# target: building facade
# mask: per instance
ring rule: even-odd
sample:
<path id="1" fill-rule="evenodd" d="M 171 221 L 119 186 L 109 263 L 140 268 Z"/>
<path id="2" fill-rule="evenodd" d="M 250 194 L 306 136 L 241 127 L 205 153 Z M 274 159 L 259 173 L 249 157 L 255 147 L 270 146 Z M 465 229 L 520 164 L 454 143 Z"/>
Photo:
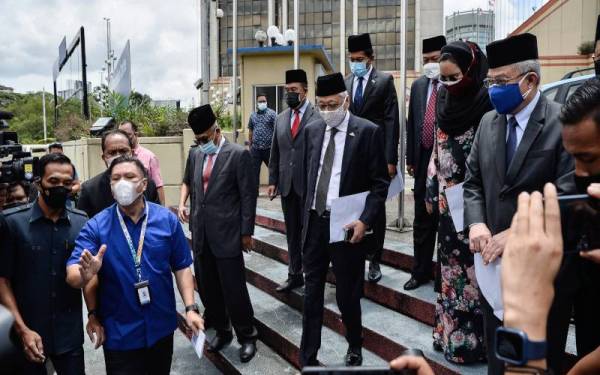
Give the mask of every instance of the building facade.
<path id="1" fill-rule="evenodd" d="M 446 26 L 446 37 L 449 42 L 460 40 L 473 42 L 478 44 L 481 49 L 485 51 L 485 46 L 494 40 L 494 13 L 490 10 L 475 9 L 470 11 L 456 12 L 446 17 L 445 28 Z"/>
<path id="2" fill-rule="evenodd" d="M 400 71 L 401 58 L 401 0 L 358 0 L 358 33 L 370 32 L 376 58 L 378 70 Z M 301 0 L 299 4 L 299 45 L 322 45 L 333 62 L 336 70 L 339 70 L 340 53 L 346 55 L 346 45 L 340 52 L 340 1 L 345 1 L 345 36 L 353 35 L 352 0 Z M 256 31 L 261 30 L 266 31 L 270 23 L 278 26 L 281 32 L 293 27 L 293 0 L 238 0 L 238 48 L 258 46 L 255 36 Z M 411 70 L 420 65 L 420 50 L 416 51 L 416 45 L 420 49 L 421 39 L 443 33 L 443 0 L 408 0 L 406 30 L 407 28 L 407 69 Z M 223 10 L 222 17 L 214 20 L 218 25 L 218 37 L 211 36 L 211 41 L 217 41 L 218 51 L 211 49 L 211 54 L 216 53 L 219 57 L 219 76 L 230 76 L 232 72 L 230 51 L 233 46 L 233 37 L 232 0 L 222 0 L 217 2 L 218 8 Z"/>
<path id="3" fill-rule="evenodd" d="M 506 38 L 511 33 L 537 10 L 541 8 L 548 0 L 493 0 L 495 16 L 495 40 Z"/>

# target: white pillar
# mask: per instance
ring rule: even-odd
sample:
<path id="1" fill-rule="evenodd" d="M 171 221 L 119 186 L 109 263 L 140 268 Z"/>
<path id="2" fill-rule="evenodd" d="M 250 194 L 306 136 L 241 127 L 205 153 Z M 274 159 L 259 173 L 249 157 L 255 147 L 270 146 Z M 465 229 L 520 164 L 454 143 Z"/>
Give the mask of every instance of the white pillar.
<path id="1" fill-rule="evenodd" d="M 414 52 L 414 65 L 413 69 L 417 72 L 421 72 L 422 50 L 422 46 L 421 23 L 421 0 L 415 0 L 415 31 L 414 36 L 415 34 L 414 47 L 415 45 Z"/>
<path id="2" fill-rule="evenodd" d="M 345 29 L 346 17 L 346 8 L 345 4 L 346 0 L 340 0 L 340 59 L 340 63 L 339 70 L 341 74 L 345 76 L 346 51 L 346 39 L 345 35 L 346 33 Z"/>
<path id="3" fill-rule="evenodd" d="M 353 18 L 353 34 L 356 35 L 359 33 L 358 28 L 358 0 L 353 0 L 353 6 L 352 10 Z"/>
<path id="4" fill-rule="evenodd" d="M 282 0 L 282 31 L 284 31 L 288 29 L 288 1 L 286 0 Z"/>
<path id="5" fill-rule="evenodd" d="M 215 79 L 219 77 L 220 73 L 219 39 L 219 22 L 216 16 L 216 12 L 218 8 L 217 1 L 210 0 L 210 5 L 210 40 L 209 44 L 210 54 L 210 82 L 207 82 L 207 85 Z"/>
<path id="6" fill-rule="evenodd" d="M 406 153 L 405 142 L 406 114 L 406 97 L 406 59 L 407 61 L 406 44 L 407 40 L 406 35 L 407 7 L 408 0 L 401 0 L 401 50 L 400 89 L 398 101 L 399 103 L 399 114 L 400 132 L 401 140 L 399 146 L 399 162 L 400 172 L 403 177 L 405 176 L 405 151 Z M 404 190 L 399 197 L 398 217 L 397 224 L 398 228 L 402 228 L 404 224 Z"/>
<path id="7" fill-rule="evenodd" d="M 210 4 L 209 5 L 210 0 L 202 0 L 200 1 L 201 39 L 201 72 L 200 74 L 204 83 L 201 89 L 201 104 L 208 104 L 209 102 L 210 71 L 209 66 L 210 57 L 209 46 L 209 34 Z"/>
<path id="8" fill-rule="evenodd" d="M 293 0 L 294 24 L 295 36 L 294 47 L 294 69 L 299 69 L 299 0 Z"/>
<path id="9" fill-rule="evenodd" d="M 268 0 L 268 24 L 267 26 L 275 25 L 275 11 L 274 0 Z M 237 13 L 237 8 L 236 11 Z"/>

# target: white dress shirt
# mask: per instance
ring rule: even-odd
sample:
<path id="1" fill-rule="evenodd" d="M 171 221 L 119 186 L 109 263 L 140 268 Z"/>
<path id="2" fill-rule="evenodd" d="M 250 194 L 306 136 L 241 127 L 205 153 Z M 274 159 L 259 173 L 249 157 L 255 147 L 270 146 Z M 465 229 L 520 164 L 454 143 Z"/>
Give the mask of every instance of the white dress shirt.
<path id="1" fill-rule="evenodd" d="M 429 103 L 429 100 L 431 96 L 433 88 L 433 81 L 434 80 L 430 79 L 429 80 L 427 95 L 427 99 L 426 103 Z M 437 82 L 437 86 L 438 92 L 442 84 L 441 83 L 438 78 Z"/>
<path id="2" fill-rule="evenodd" d="M 309 104 L 309 101 L 307 97 L 304 101 L 304 102 L 300 108 L 297 110 L 300 112 L 298 112 L 300 120 L 300 124 L 302 121 L 302 119 L 305 112 Z M 293 126 L 295 115 L 295 109 L 291 109 L 290 130 Z"/>
<path id="3" fill-rule="evenodd" d="M 518 148 L 532 113 L 536 106 L 539 101 L 541 94 L 538 90 L 533 100 L 525 107 L 521 111 L 514 115 L 512 114 L 506 114 L 507 120 L 506 142 L 508 140 L 510 129 L 509 121 L 512 117 L 516 118 L 518 125 L 516 128 L 516 135 L 517 139 L 516 146 Z"/>
<path id="4" fill-rule="evenodd" d="M 350 115 L 348 111 L 345 117 L 341 124 L 337 128 L 337 132 L 334 139 L 335 145 L 335 151 L 328 191 L 326 203 L 326 209 L 330 210 L 332 201 L 339 197 L 342 163 L 347 133 L 349 118 Z M 327 126 L 326 129 L 323 140 L 318 173 L 315 187 L 316 185 L 317 187 L 320 176 L 326 151 L 331 135 L 331 127 Z M 316 197 L 316 186 L 313 198 L 312 209 L 315 209 Z"/>
<path id="5" fill-rule="evenodd" d="M 221 133 L 221 139 L 216 152 L 213 157 L 213 167 L 214 169 L 214 164 L 216 160 L 216 158 L 222 147 L 225 142 L 225 138 Z M 203 170 L 205 170 L 208 162 L 208 156 L 210 155 L 205 155 L 203 162 Z"/>
<path id="6" fill-rule="evenodd" d="M 362 87 L 363 91 L 362 89 L 363 97 L 364 97 L 365 90 L 371 74 L 373 69 L 373 65 L 371 65 L 368 71 L 364 77 L 363 75 Z M 354 75 L 354 79 L 352 87 L 352 99 L 354 99 L 359 80 L 359 77 L 355 76 Z"/>

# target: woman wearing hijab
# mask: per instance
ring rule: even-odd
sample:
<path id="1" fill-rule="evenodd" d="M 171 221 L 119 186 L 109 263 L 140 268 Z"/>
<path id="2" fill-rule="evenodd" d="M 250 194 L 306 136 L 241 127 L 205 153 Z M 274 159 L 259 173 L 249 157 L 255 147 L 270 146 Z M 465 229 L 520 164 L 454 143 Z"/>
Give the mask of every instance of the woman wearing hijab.
<path id="1" fill-rule="evenodd" d="M 483 82 L 487 74 L 488 66 L 486 57 L 476 43 L 457 41 L 442 47 L 440 63 L 440 80 L 443 86 L 438 96 L 437 111 L 437 128 L 434 147 L 428 171 L 427 209 L 432 211 L 432 203 L 439 205 L 438 249 L 439 277 L 440 286 L 436 306 L 434 333 L 434 348 L 444 352 L 446 360 L 457 363 L 471 363 L 485 360 L 483 317 L 480 307 L 480 295 L 475 276 L 473 255 L 470 251 L 468 237 L 462 232 L 457 232 L 451 218 L 445 193 L 445 189 L 461 183 L 465 180 L 466 163 L 479 122 L 485 113 L 493 109 Z"/>

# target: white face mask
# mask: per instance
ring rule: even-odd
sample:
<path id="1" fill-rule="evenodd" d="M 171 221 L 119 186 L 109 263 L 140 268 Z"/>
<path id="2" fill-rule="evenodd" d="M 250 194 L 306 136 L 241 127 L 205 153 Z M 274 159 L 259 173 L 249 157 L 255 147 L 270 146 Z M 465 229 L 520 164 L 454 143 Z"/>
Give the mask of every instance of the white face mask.
<path id="1" fill-rule="evenodd" d="M 263 111 L 267 109 L 267 103 L 265 102 L 260 102 L 257 104 L 257 108 L 259 111 Z"/>
<path id="2" fill-rule="evenodd" d="M 431 62 L 433 63 L 428 63 L 423 66 L 423 71 L 425 76 L 430 79 L 438 79 L 440 74 L 440 67 L 439 63 Z"/>
<path id="3" fill-rule="evenodd" d="M 346 115 L 347 111 L 344 107 L 345 100 L 336 110 L 328 111 L 319 110 L 320 115 L 328 126 L 334 128 L 340 125 L 343 121 Z"/>
<path id="4" fill-rule="evenodd" d="M 110 185 L 114 198 L 120 206 L 126 207 L 132 204 L 142 193 L 137 191 L 137 187 L 138 188 L 142 181 L 134 182 L 122 179 L 117 182 Z"/>

